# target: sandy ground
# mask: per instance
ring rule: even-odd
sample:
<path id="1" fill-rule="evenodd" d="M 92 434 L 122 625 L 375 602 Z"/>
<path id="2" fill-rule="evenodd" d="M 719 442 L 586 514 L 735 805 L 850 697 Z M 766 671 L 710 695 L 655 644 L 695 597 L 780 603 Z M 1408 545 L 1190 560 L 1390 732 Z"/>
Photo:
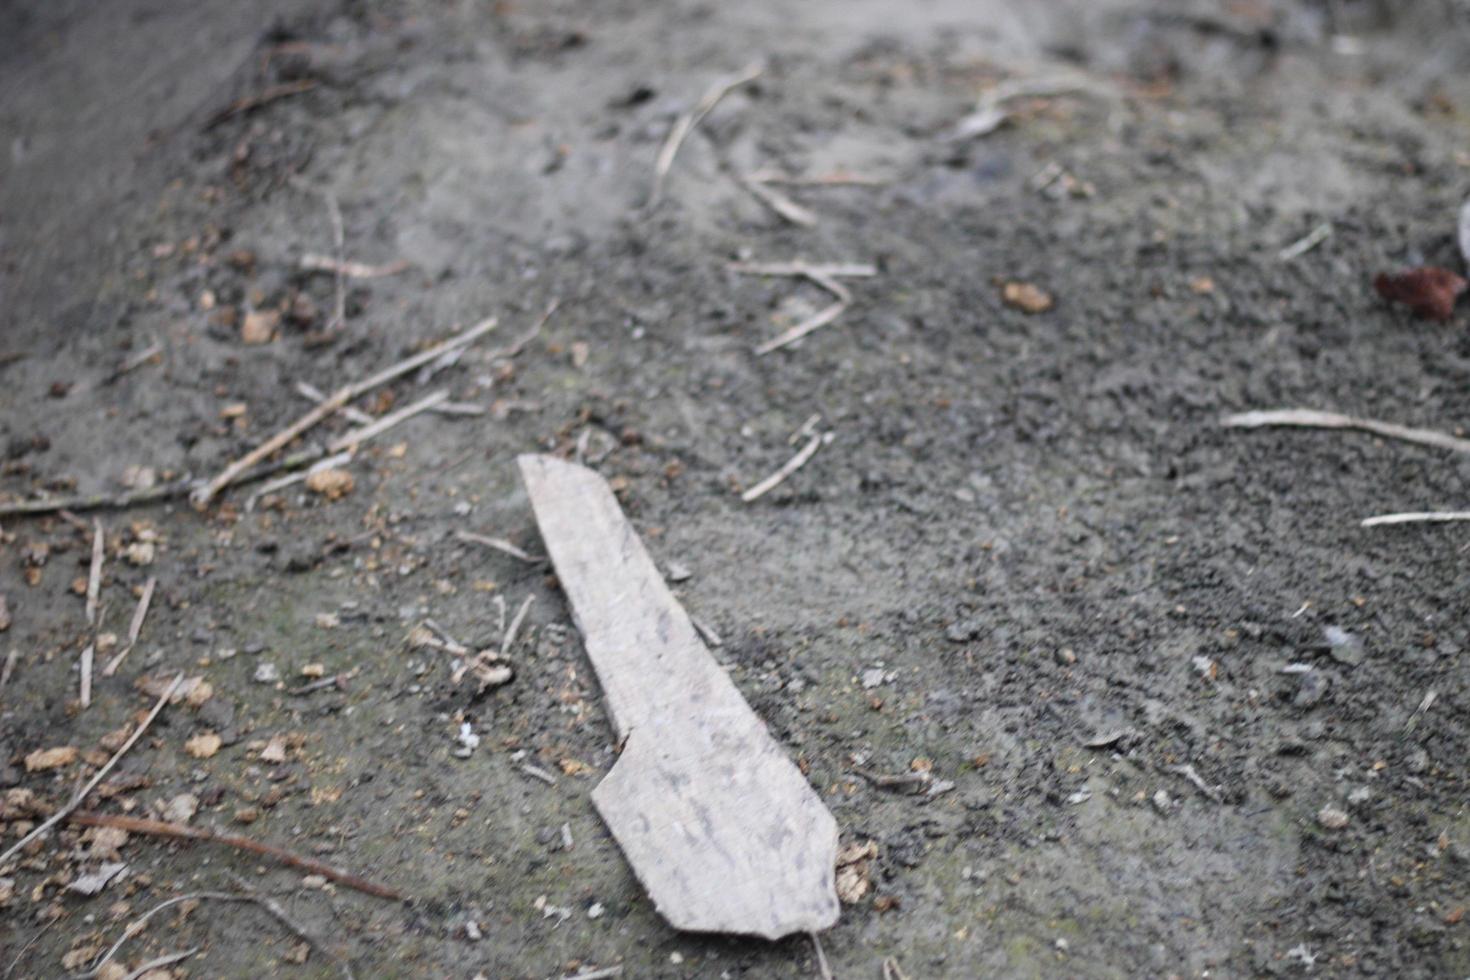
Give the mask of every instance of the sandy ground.
<path id="1" fill-rule="evenodd" d="M 102 630 L 124 637 L 143 583 L 159 583 L 137 648 L 78 708 L 90 531 L 61 517 L 6 519 L 0 544 L 1 652 L 17 651 L 0 714 L 7 847 L 44 806 L 64 802 L 151 699 L 136 682 L 181 671 L 212 686 L 208 701 L 168 707 L 90 805 L 155 817 L 186 793 L 198 799 L 192 824 L 245 833 L 392 885 L 413 901 L 378 900 L 230 850 L 134 837 L 118 849 L 127 872 L 94 898 L 66 891 L 107 849 L 71 826 L 1 868 L 0 971 L 51 977 L 80 969 L 158 901 L 250 880 L 323 944 L 301 964 L 297 939 L 251 905 L 166 911 L 119 954 L 126 965 L 198 946 L 176 977 L 333 976 L 332 949 L 364 976 L 550 978 L 621 963 L 624 977 L 813 977 L 812 945 L 679 935 L 660 921 L 592 809 L 588 794 L 617 752 L 566 604 L 545 567 L 456 539 L 462 529 L 541 547 L 512 459 L 524 451 L 584 452 L 611 481 L 689 610 L 725 639 L 715 653 L 836 814 L 845 843 L 875 842 L 869 890 L 822 941 L 838 978 L 879 977 L 885 956 L 916 977 L 1462 976 L 1470 974 L 1466 533 L 1457 526 L 1360 529 L 1360 517 L 1468 504 L 1470 459 L 1354 433 L 1223 430 L 1228 411 L 1304 405 L 1454 432 L 1470 418 L 1470 337 L 1463 312 L 1444 325 L 1416 320 L 1373 294 L 1374 273 L 1427 262 L 1461 270 L 1453 220 L 1470 178 L 1470 12 L 1456 3 L 848 1 L 844 3 L 71 1 L 0 4 L 0 495 L 115 493 L 147 467 L 159 478 L 209 475 L 309 407 L 296 384 L 334 390 L 490 314 L 501 328 L 432 381 L 410 377 L 356 404 L 377 415 L 443 387 L 485 416 L 416 416 L 362 450 L 340 500 L 289 487 L 246 508 L 247 486 L 200 514 L 183 502 L 98 513 L 106 530 Z M 874 262 L 843 316 L 794 347 L 757 358 L 753 347 L 829 301 L 813 285 L 732 275 L 731 259 Z M 500 642 L 500 614 L 535 596 L 508 684 L 482 694 L 451 679 L 452 657 L 404 641 L 426 617 L 474 649 Z M 681 149 L 657 207 L 647 207 L 658 144 L 710 84 L 756 59 L 765 72 L 723 100 Z M 876 185 L 785 187 L 818 221 L 810 228 L 783 222 L 735 179 L 768 166 L 798 175 L 858 174 Z M 347 283 L 345 327 L 331 331 L 334 277 L 300 271 L 301 255 L 335 250 L 328 199 L 339 202 L 348 259 L 408 270 Z M 942 139 L 983 93 L 1014 80 L 1065 84 L 1065 93 L 1016 100 L 1006 125 L 976 140 Z M 737 495 L 790 457 L 793 434 L 815 413 L 834 439 L 778 490 L 748 506 Z M 860 777 L 919 768 L 945 793 L 906 796 Z M 1003 301 L 1015 281 L 1050 293 L 1052 307 L 1030 314 Z M 561 306 L 518 357 L 496 355 L 556 298 Z M 29 773 L 26 756 L 61 745 L 81 750 L 72 764 Z M 1331 237 L 1289 262 L 1279 251 L 1326 221 Z M 222 109 L 282 85 L 302 90 L 220 119 Z M 319 670 L 345 686 L 292 695 Z M 154 343 L 161 352 L 120 377 L 117 368 Z M 481 743 L 456 755 L 464 723 Z M 307 442 L 347 430 L 336 417 Z"/>

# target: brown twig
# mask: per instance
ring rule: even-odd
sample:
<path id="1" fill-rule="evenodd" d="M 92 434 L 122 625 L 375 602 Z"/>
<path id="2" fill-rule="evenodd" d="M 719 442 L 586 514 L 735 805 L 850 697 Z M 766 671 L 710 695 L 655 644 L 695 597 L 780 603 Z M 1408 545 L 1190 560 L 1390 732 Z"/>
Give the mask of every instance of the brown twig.
<path id="1" fill-rule="evenodd" d="M 64 819 L 75 820 L 78 814 L 74 813 L 92 791 L 147 730 L 182 681 L 184 676 L 181 671 L 168 686 L 140 725 L 111 758 L 72 799 L 0 856 L 0 866 L 31 842 L 45 834 L 49 829 Z"/>
<path id="2" fill-rule="evenodd" d="M 277 100 L 306 92 L 317 87 L 318 81 L 307 79 L 271 86 L 258 93 L 237 99 L 211 117 L 205 124 L 204 129 L 208 130 L 237 115 L 249 112 Z"/>
<path id="3" fill-rule="evenodd" d="M 85 826 L 111 827 L 142 834 L 215 843 L 274 859 L 283 864 L 312 872 L 364 893 L 393 900 L 406 900 L 406 896 L 392 888 L 372 882 L 312 858 L 298 855 L 279 847 L 239 835 L 220 833 L 179 823 L 85 811 L 78 811 L 67 816 L 69 822 Z"/>
<path id="4" fill-rule="evenodd" d="M 191 496 L 198 507 L 204 507 L 221 491 L 237 481 L 244 472 L 280 449 L 352 400 L 441 356 L 447 351 L 466 346 L 496 327 L 498 321 L 492 317 L 464 332 L 397 363 L 368 378 L 346 385 L 285 428 L 231 464 Z"/>
<path id="5" fill-rule="evenodd" d="M 741 498 L 744 503 L 751 503 L 776 487 L 808 461 L 824 443 L 828 442 L 834 437 L 832 432 L 820 434 L 814 434 L 804 447 L 773 474 L 743 493 Z"/>

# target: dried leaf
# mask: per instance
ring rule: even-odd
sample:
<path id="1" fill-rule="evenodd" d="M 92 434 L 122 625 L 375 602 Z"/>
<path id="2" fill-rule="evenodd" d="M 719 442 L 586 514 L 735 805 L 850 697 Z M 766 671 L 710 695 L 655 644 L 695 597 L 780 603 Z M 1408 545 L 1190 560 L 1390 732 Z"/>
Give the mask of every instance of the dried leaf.
<path id="1" fill-rule="evenodd" d="M 223 743 L 220 736 L 213 732 L 204 732 L 189 739 L 184 746 L 186 752 L 195 758 L 208 759 L 217 753 Z"/>
<path id="2" fill-rule="evenodd" d="M 1408 270 L 1399 274 L 1380 273 L 1374 280 L 1375 289 L 1386 300 L 1407 305 L 1417 317 L 1445 322 L 1451 318 L 1457 297 L 1468 287 L 1465 279 L 1447 269 L 1426 266 Z"/>
<path id="3" fill-rule="evenodd" d="M 45 771 L 70 765 L 78 758 L 79 753 L 77 748 L 73 746 L 62 746 L 32 752 L 25 757 L 25 767 L 28 772 Z"/>

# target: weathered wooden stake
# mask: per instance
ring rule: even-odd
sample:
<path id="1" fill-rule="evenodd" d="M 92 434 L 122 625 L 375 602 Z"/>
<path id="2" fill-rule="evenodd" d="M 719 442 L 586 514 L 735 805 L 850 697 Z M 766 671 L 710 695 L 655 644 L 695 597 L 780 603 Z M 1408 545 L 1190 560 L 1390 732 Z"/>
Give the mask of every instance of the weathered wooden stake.
<path id="1" fill-rule="evenodd" d="M 707 650 L 690 619 L 669 590 L 605 481 L 590 469 L 549 456 L 526 455 L 518 461 L 544 541 L 605 694 L 612 722 L 625 747 L 618 762 L 593 792 L 593 801 L 661 914 L 677 929 L 777 937 L 832 927 L 840 912 L 833 882 L 838 830 L 831 814 Z"/>

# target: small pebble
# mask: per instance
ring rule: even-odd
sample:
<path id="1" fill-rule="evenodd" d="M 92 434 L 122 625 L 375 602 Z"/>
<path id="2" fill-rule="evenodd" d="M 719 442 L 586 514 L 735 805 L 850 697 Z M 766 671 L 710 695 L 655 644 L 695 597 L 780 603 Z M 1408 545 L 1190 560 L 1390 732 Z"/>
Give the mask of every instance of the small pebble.
<path id="1" fill-rule="evenodd" d="M 1331 830 L 1339 830 L 1345 828 L 1349 822 L 1349 817 L 1346 812 L 1328 803 L 1317 812 L 1317 821 L 1323 828 Z"/>

